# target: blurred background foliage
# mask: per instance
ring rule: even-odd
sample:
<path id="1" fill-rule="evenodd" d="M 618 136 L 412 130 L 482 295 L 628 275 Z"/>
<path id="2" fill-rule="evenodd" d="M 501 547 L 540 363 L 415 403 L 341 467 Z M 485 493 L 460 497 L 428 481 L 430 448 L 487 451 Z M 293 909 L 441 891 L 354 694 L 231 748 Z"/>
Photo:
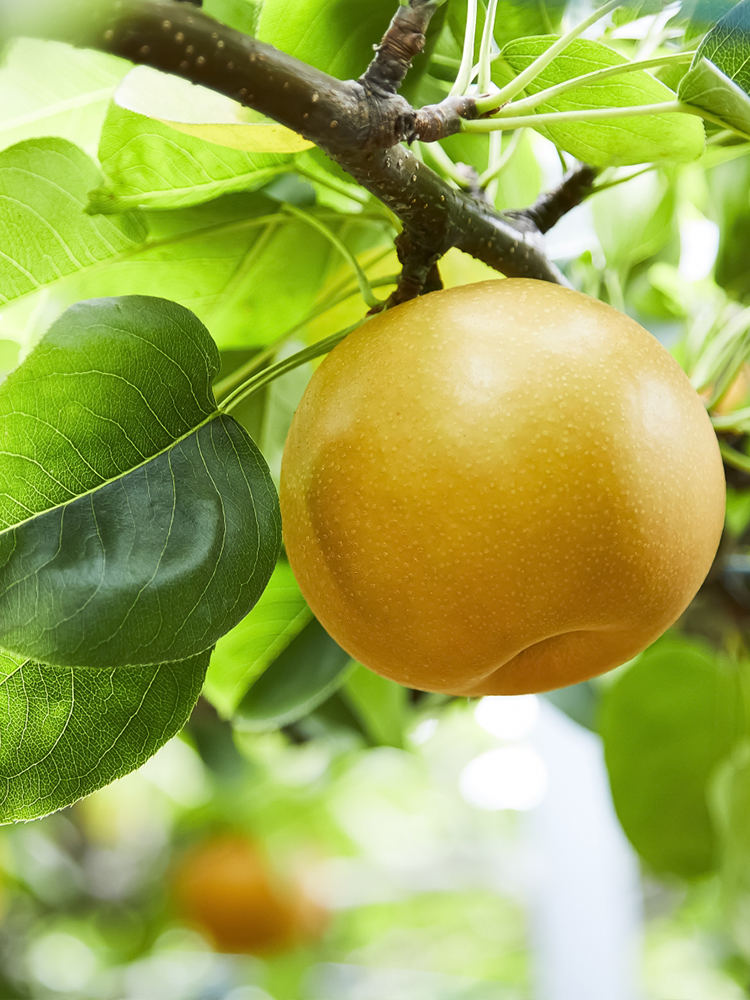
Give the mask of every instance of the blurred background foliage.
<path id="1" fill-rule="evenodd" d="M 283 558 L 252 615 L 220 641 L 189 725 L 140 770 L 49 818 L 0 830 L 0 997 L 121 1000 L 505 1000 L 586 1000 L 545 986 L 540 963 L 554 965 L 549 926 L 576 925 L 579 963 L 597 963 L 590 935 L 623 905 L 619 936 L 648 1000 L 732 1000 L 750 995 L 750 729 L 748 638 L 750 623 L 750 445 L 741 414 L 750 401 L 750 145 L 710 129 L 706 153 L 694 164 L 611 168 L 599 175 L 597 193 L 548 234 L 549 251 L 577 287 L 631 314 L 674 352 L 711 408 L 722 441 L 731 448 L 726 531 L 719 556 L 699 596 L 667 637 L 610 676 L 541 698 L 485 699 L 478 704 L 407 691 L 353 664 L 312 617 Z M 120 242 L 106 253 L 12 295 L 0 288 L 0 370 L 11 370 L 63 308 L 83 297 L 116 294 L 159 294 L 179 301 L 201 316 L 222 350 L 220 386 L 359 320 L 364 310 L 351 258 L 355 258 L 379 296 L 386 297 L 397 269 L 394 218 L 316 151 L 254 154 L 216 145 L 111 102 L 113 89 L 131 68 L 114 58 L 21 39 L 9 45 L 0 72 L 0 187 L 13 198 L 17 151 L 34 152 L 35 175 L 23 177 L 24 197 L 46 225 L 115 226 Z M 287 0 L 205 0 L 206 11 L 340 76 L 358 75 L 393 11 L 393 0 L 378 0 L 363 18 L 358 0 L 338 0 L 308 32 L 310 1 L 291 9 Z M 571 157 L 534 131 L 508 137 L 455 136 L 419 155 L 458 185 L 494 168 L 488 193 L 498 208 L 522 208 L 559 180 Z M 731 5 L 692 0 L 683 4 L 640 3 L 619 12 L 603 40 L 631 58 L 694 43 Z M 258 442 L 277 480 L 286 431 L 314 366 L 299 367 L 249 398 L 234 412 Z M 467 3 L 451 0 L 434 20 L 426 53 L 409 78 L 409 97 L 418 104 L 444 97 L 457 68 Z M 573 23 L 588 11 L 589 3 L 508 4 L 498 22 L 497 43 Z M 440 265 L 447 286 L 495 276 L 484 266 L 453 250 Z M 74 222 L 46 198 L 52 181 L 91 213 Z M 258 938 L 243 907 L 254 891 L 267 917 Z M 566 784 L 554 768 L 579 753 L 586 766 Z M 632 897 L 597 895 L 592 883 L 625 886 Z M 636 997 L 624 984 L 598 1000 Z M 565 873 L 572 879 L 569 896 L 554 887 Z M 681 68 L 659 74 L 676 87 Z M 76 166 L 60 181 L 60 160 Z"/>

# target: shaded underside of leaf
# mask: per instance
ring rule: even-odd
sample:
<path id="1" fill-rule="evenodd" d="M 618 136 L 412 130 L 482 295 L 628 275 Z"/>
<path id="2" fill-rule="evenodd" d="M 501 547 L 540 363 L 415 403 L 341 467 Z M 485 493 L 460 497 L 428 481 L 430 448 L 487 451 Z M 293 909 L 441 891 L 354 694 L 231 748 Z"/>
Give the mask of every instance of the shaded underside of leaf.
<path id="1" fill-rule="evenodd" d="M 702 35 L 709 30 L 736 4 L 737 0 L 684 0 L 681 11 L 682 15 L 689 14 L 690 19 L 685 31 L 685 40 L 689 41 Z"/>
<path id="2" fill-rule="evenodd" d="M 707 111 L 738 131 L 750 138 L 750 96 L 717 67 L 707 59 L 700 59 L 694 63 L 681 82 L 680 89 L 680 98 L 687 103 Z"/>
<path id="3" fill-rule="evenodd" d="M 706 36 L 696 52 L 696 62 L 703 58 L 713 63 L 745 93 L 750 93 L 750 0 L 741 0 L 726 13 L 714 26 Z"/>
<path id="4" fill-rule="evenodd" d="M 311 619 L 312 614 L 299 589 L 289 564 L 284 561 L 279 561 L 267 586 L 256 605 L 247 617 L 217 642 L 206 679 L 205 695 L 223 716 L 228 717 L 232 715 L 242 697 L 256 679 L 282 652 Z"/>
<path id="5" fill-rule="evenodd" d="M 404 744 L 404 733 L 407 705 L 407 689 L 400 685 L 371 671 L 360 663 L 347 678 L 342 694 L 345 700 L 353 709 L 369 736 L 375 744 L 389 745 L 402 748 Z"/>
<path id="6" fill-rule="evenodd" d="M 344 683 L 352 664 L 351 658 L 327 633 L 317 619 L 313 619 L 289 644 L 253 685 L 237 707 L 234 722 L 239 729 L 249 731 L 265 731 L 289 724 L 306 715 L 324 701 Z"/>
<path id="7" fill-rule="evenodd" d="M 670 637 L 650 649 L 604 693 L 600 728 L 615 807 L 627 835 L 644 859 L 658 872 L 670 872 L 689 878 L 710 872 L 717 862 L 716 835 L 708 811 L 707 788 L 711 775 L 739 738 L 744 726 L 741 690 L 737 666 L 722 661 L 707 647 Z"/>
<path id="8" fill-rule="evenodd" d="M 37 818 L 69 804 L 139 767 L 183 727 L 198 697 L 210 654 L 206 652 L 183 662 L 129 670 L 50 667 L 0 654 L 0 823 Z"/>

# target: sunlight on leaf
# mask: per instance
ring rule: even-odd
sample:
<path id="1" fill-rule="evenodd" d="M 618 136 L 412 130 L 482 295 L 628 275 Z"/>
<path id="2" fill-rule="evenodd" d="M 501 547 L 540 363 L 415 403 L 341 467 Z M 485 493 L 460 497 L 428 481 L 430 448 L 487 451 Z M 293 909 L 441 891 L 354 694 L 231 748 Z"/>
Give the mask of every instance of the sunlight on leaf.
<path id="1" fill-rule="evenodd" d="M 228 98 L 178 77 L 163 73 L 146 66 L 139 66 L 130 72 L 117 88 L 114 98 L 116 104 L 125 109 L 159 121 L 180 132 L 220 145 L 246 152 L 293 153 L 311 148 L 313 144 L 292 131 Z"/>
<path id="2" fill-rule="evenodd" d="M 576 158 L 596 166 L 628 165 L 646 162 L 694 160 L 702 154 L 704 147 L 704 130 L 700 119 L 684 114 L 657 114 L 604 120 L 561 123 L 538 127 L 538 131 Z M 675 100 L 674 92 L 646 71 L 641 70 L 612 77 L 572 89 L 538 105 L 535 112 L 544 113 L 657 104 Z M 530 95 L 591 72 L 625 64 L 627 59 L 601 42 L 577 38 L 525 89 Z M 520 74 L 555 41 L 552 37 L 530 37 L 507 44 L 493 71 L 499 84 L 503 79 L 503 67 L 510 67 L 515 74 Z"/>

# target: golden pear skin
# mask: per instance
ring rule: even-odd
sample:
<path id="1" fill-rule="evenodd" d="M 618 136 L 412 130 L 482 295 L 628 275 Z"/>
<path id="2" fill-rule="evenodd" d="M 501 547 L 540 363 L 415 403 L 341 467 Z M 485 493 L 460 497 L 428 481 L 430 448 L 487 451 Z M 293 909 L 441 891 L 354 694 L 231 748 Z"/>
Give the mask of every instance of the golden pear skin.
<path id="1" fill-rule="evenodd" d="M 583 681 L 621 664 L 652 643 L 686 608 L 712 565 L 724 522 L 725 485 L 718 443 L 704 407 L 680 366 L 649 332 L 610 306 L 564 287 L 527 279 L 504 279 L 435 292 L 378 315 L 338 345 L 313 376 L 292 423 L 284 453 L 280 495 L 286 550 L 301 590 L 319 620 L 341 646 L 373 671 L 412 688 L 468 696 L 538 692 Z"/>

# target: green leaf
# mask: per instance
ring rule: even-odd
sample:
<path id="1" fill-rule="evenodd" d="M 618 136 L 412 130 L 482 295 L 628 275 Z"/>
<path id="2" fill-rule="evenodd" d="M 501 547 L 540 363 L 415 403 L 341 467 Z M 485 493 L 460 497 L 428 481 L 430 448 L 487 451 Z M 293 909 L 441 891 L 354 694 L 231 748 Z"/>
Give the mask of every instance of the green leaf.
<path id="1" fill-rule="evenodd" d="M 729 127 L 735 129 L 750 138 L 750 96 L 712 63 L 706 59 L 695 61 L 680 83 L 679 96 L 686 103 L 702 109 L 719 119 Z"/>
<path id="2" fill-rule="evenodd" d="M 357 78 L 363 73 L 373 56 L 373 45 L 380 41 L 396 9 L 393 0 L 369 0 L 365 5 L 359 0 L 295 0 L 294 4 L 286 0 L 264 0 L 256 33 L 258 38 L 275 46 L 282 51 L 340 79 Z"/>
<path id="3" fill-rule="evenodd" d="M 114 88 L 131 66 L 128 62 L 90 50 L 76 50 L 61 43 L 31 39 L 18 39 L 10 46 L 0 70 L 0 149 L 34 136 L 54 136 L 66 138 L 91 151 L 95 151 L 104 117 Z"/>
<path id="4" fill-rule="evenodd" d="M 508 42 L 514 39 L 528 36 L 552 33 L 558 29 L 568 0 L 546 0 L 542 3 L 525 0 L 499 0 L 494 28 L 494 36 L 497 43 L 501 48 Z M 462 46 L 466 28 L 468 4 L 466 0 L 449 0 L 447 19 L 455 40 Z M 486 17 L 487 0 L 479 0 L 479 6 L 475 39 L 475 58 L 478 56 L 482 33 Z"/>
<path id="5" fill-rule="evenodd" d="M 168 297 L 187 306 L 209 325 L 223 348 L 268 343 L 308 314 L 323 283 L 333 251 L 325 237 L 304 222 L 281 211 L 278 203 L 260 195 L 233 195 L 185 210 L 90 217 L 84 211 L 88 192 L 101 178 L 87 155 L 62 139 L 28 141 L 0 154 L 0 189 L 7 199 L 4 213 L 0 217 L 0 305 L 28 298 L 44 288 L 54 288 L 55 299 L 46 306 L 47 322 L 62 308 L 80 299 L 135 293 Z M 384 241 L 383 225 L 357 219 L 356 230 L 370 245 Z M 19 340 L 27 336 L 28 318 L 23 314 L 17 321 Z M 3 335 L 10 336 L 13 323 L 8 324 Z"/>
<path id="6" fill-rule="evenodd" d="M 246 34 L 254 36 L 263 0 L 204 0 L 202 7 L 204 12 L 210 16 Z"/>
<path id="7" fill-rule="evenodd" d="M 495 201 L 496 206 L 499 210 L 524 208 L 532 204 L 541 192 L 543 180 L 541 167 L 534 152 L 531 133 L 526 131 L 521 138 L 511 161 L 500 176 Z"/>
<path id="8" fill-rule="evenodd" d="M 216 145 L 198 137 L 182 134 L 156 120 L 119 107 L 114 103 L 110 106 L 102 131 L 98 157 L 107 180 L 91 192 L 90 209 L 95 212 L 114 213 L 140 206 L 163 209 L 197 205 L 231 192 L 255 190 L 290 168 L 293 156 L 270 153 L 251 153 Z"/>
<path id="9" fill-rule="evenodd" d="M 239 730 L 258 732 L 274 729 L 298 720 L 319 706 L 343 684 L 352 665 L 350 656 L 337 645 L 316 619 L 313 619 L 289 644 L 253 685 L 237 707 L 234 723 Z"/>
<path id="10" fill-rule="evenodd" d="M 675 219 L 676 197 L 676 184 L 663 173 L 649 172 L 636 177 L 624 184 L 598 193 L 591 201 L 596 231 L 609 266 L 623 269 L 626 274 L 632 267 L 654 255 L 679 234 Z"/>
<path id="11" fill-rule="evenodd" d="M 58 666 L 85 667 L 153 666 L 202 654 L 250 611 L 270 578 L 281 542 L 277 497 L 267 467 L 254 443 L 236 421 L 218 412 L 210 386 L 218 368 L 218 352 L 204 326 L 183 307 L 159 299 L 128 297 L 82 303 L 70 309 L 55 323 L 25 362 L 0 385 L 0 436 L 3 461 L 0 471 L 0 648 L 8 654 Z"/>
<path id="12" fill-rule="evenodd" d="M 63 139 L 27 140 L 0 153 L 0 197 L 4 205 L 0 220 L 0 305 L 27 294 L 77 272 L 94 266 L 134 247 L 144 239 L 146 232 L 143 217 L 130 213 L 114 219 L 88 217 L 84 212 L 88 192 L 100 179 L 94 163 L 79 149 Z"/>
<path id="13" fill-rule="evenodd" d="M 17 366 L 19 353 L 19 344 L 14 341 L 8 340 L 0 340 L 0 381 L 2 381 L 3 377 Z"/>
<path id="14" fill-rule="evenodd" d="M 750 93 L 750 0 L 741 0 L 726 13 L 707 34 L 696 52 L 695 59 L 696 64 L 700 59 L 707 59 L 725 74 L 745 93 Z"/>
<path id="15" fill-rule="evenodd" d="M 0 222 L 4 256 L 0 256 L 0 303 L 26 298 L 20 318 L 3 315 L 6 338 L 15 322 L 22 343 L 31 324 L 26 312 L 40 288 L 54 288 L 55 298 L 43 306 L 48 322 L 67 305 L 81 299 L 135 293 L 168 297 L 192 309 L 211 329 L 222 348 L 267 344 L 305 317 L 318 297 L 334 252 L 328 240 L 305 222 L 282 211 L 279 203 L 260 194 L 236 194 L 187 209 L 91 218 L 83 210 L 88 191 L 100 176 L 85 154 L 63 140 L 35 140 L 0 153 L 0 185 L 10 201 Z M 356 252 L 383 243 L 389 236 L 388 222 L 361 218 L 341 222 L 339 216 L 325 210 L 320 217 L 330 221 Z"/>
<path id="16" fill-rule="evenodd" d="M 531 135 L 527 130 L 521 138 L 510 163 L 500 177 L 495 203 L 498 209 L 520 209 L 532 204 L 541 191 L 542 183 L 542 173 L 531 143 Z M 455 163 L 463 163 L 472 167 L 480 174 L 487 169 L 489 161 L 489 146 L 488 137 L 465 133 L 459 133 L 441 141 L 442 146 Z"/>
<path id="17" fill-rule="evenodd" d="M 121 108 L 158 121 L 179 132 L 225 147 L 253 153 L 294 153 L 310 148 L 314 145 L 296 133 L 226 97 L 207 88 L 195 85 L 184 79 L 158 71 L 148 66 L 138 66 L 129 73 L 117 88 L 113 101 Z"/>
<path id="18" fill-rule="evenodd" d="M 631 22 L 640 18 L 658 13 L 671 1 L 669 0 L 632 0 L 624 3 L 612 13 L 612 18 L 614 26 L 620 26 Z"/>
<path id="19" fill-rule="evenodd" d="M 261 450 L 268 464 L 275 483 L 279 485 L 282 456 L 291 422 L 314 370 L 311 362 L 299 366 L 271 383 L 268 389 L 261 433 L 259 439 Z M 303 349 L 305 345 L 298 341 L 291 341 L 275 357 L 279 361 Z"/>
<path id="20" fill-rule="evenodd" d="M 280 210 L 279 204 L 262 195 L 235 195 L 186 210 L 148 213 L 149 240 L 96 271 L 82 273 L 70 286 L 69 293 L 74 299 L 134 293 L 168 296 L 191 309 L 210 327 L 220 348 L 226 349 L 268 344 L 308 314 L 322 285 L 333 253 L 330 243 L 306 223 Z"/>
<path id="21" fill-rule="evenodd" d="M 590 682 L 586 681 L 544 693 L 542 696 L 578 724 L 592 731 L 596 731 L 596 719 L 600 698 L 598 688 Z"/>
<path id="22" fill-rule="evenodd" d="M 266 588 L 255 607 L 237 626 L 221 638 L 217 643 L 206 678 L 205 695 L 225 718 L 231 716 L 249 687 L 283 651 L 300 631 L 311 621 L 312 614 L 301 593 L 288 563 L 279 561 Z"/>
<path id="23" fill-rule="evenodd" d="M 366 731 L 374 743 L 402 748 L 404 744 L 404 734 L 406 722 L 407 696 L 406 688 L 371 671 L 362 665 L 358 665 L 347 680 L 342 693 L 361 721 Z"/>
<path id="24" fill-rule="evenodd" d="M 538 131 L 576 158 L 596 166 L 624 165 L 649 162 L 694 160 L 702 154 L 704 146 L 704 129 L 699 119 L 687 114 L 672 113 L 582 122 L 571 122 L 539 127 Z M 645 71 L 635 71 L 576 88 L 539 105 L 535 110 L 537 114 L 578 110 L 655 104 L 675 100 L 674 92 Z M 628 63 L 624 57 L 600 42 L 580 38 L 573 41 L 527 88 L 525 93 L 529 95 L 587 73 Z M 504 47 L 497 72 L 502 72 L 503 63 L 518 75 L 556 41 L 549 37 L 517 39 Z"/>
<path id="25" fill-rule="evenodd" d="M 0 653 L 0 823 L 37 818 L 69 804 L 139 767 L 183 727 L 198 697 L 210 654 L 206 652 L 184 661 L 128 670 L 50 667 Z"/>
<path id="26" fill-rule="evenodd" d="M 682 639 L 670 638 L 651 647 L 604 692 L 600 726 L 615 807 L 625 832 L 637 850 L 654 870 L 693 878 L 713 870 L 717 862 L 716 837 L 707 806 L 707 784 L 712 774 L 742 734 L 745 724 L 740 678 L 737 667 L 715 655 L 708 647 Z"/>
<path id="27" fill-rule="evenodd" d="M 742 0 L 714 25 L 697 49 L 690 70 L 682 80 L 679 89 L 680 99 L 712 114 L 731 127 L 750 137 L 750 0 Z"/>
<path id="28" fill-rule="evenodd" d="M 747 265 L 747 247 L 750 242 L 750 160 L 747 156 L 719 165 L 708 174 L 708 187 L 716 220 L 719 224 L 720 242 L 715 270 L 716 282 L 740 301 L 750 295 L 750 271 Z"/>

